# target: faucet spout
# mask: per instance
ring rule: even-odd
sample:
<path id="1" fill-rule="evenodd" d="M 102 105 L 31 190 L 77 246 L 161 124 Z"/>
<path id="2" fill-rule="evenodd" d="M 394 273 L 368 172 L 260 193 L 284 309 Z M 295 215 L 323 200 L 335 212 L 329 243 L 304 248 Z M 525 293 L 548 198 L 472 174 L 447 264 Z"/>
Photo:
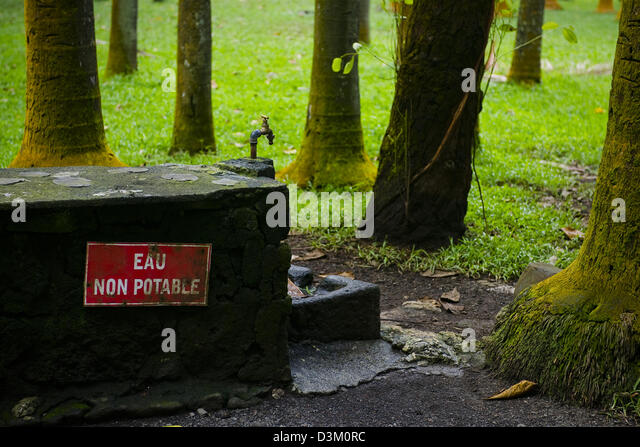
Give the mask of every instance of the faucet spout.
<path id="1" fill-rule="evenodd" d="M 269 142 L 269 145 L 273 145 L 273 141 L 275 137 L 274 132 L 270 128 L 268 123 L 269 117 L 265 115 L 260 115 L 263 120 L 261 128 L 253 131 L 250 135 L 251 157 L 252 159 L 256 159 L 257 155 L 257 148 L 258 138 L 263 135 L 266 135 Z"/>

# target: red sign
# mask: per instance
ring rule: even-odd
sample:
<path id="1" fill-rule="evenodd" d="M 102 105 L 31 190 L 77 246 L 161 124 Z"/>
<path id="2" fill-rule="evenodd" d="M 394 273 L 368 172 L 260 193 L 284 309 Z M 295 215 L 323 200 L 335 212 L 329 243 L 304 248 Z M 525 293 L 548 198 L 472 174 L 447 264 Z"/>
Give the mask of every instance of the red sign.
<path id="1" fill-rule="evenodd" d="M 84 306 L 156 306 L 169 305 L 206 306 L 211 254 L 211 244 L 172 244 L 150 243 L 104 243 L 87 242 Z"/>

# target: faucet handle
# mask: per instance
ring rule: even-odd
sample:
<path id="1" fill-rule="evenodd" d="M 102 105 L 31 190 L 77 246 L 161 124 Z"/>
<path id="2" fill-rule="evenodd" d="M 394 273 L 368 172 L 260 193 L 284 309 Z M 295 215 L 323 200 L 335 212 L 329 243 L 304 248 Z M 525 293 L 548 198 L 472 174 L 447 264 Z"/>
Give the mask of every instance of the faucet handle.
<path id="1" fill-rule="evenodd" d="M 260 115 L 263 121 L 262 120 L 262 124 L 263 128 L 268 129 L 269 129 L 269 123 L 268 125 L 269 116 L 262 114 Z"/>

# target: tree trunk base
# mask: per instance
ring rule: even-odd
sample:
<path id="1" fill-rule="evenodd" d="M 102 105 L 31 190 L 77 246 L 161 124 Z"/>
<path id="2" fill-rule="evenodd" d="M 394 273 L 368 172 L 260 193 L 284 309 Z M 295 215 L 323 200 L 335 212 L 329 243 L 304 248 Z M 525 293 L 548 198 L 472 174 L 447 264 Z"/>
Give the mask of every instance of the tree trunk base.
<path id="1" fill-rule="evenodd" d="M 364 191 L 370 191 L 375 181 L 377 169 L 364 152 L 362 157 L 353 157 L 347 158 L 336 156 L 328 157 L 323 160 L 315 160 L 310 156 L 304 156 L 300 157 L 284 168 L 277 172 L 276 177 L 278 179 L 296 183 L 300 187 L 306 187 L 311 184 L 314 188 L 352 186 L 356 189 Z"/>
<path id="2" fill-rule="evenodd" d="M 640 321 L 638 317 L 640 306 L 635 299 L 610 297 L 611 293 L 604 288 L 598 291 L 577 289 L 575 285 L 581 283 L 581 273 L 575 263 L 566 270 L 521 293 L 505 310 L 498 315 L 494 331 L 487 341 L 485 353 L 490 364 L 499 374 L 516 380 L 525 379 L 537 382 L 543 392 L 564 399 L 587 405 L 607 404 L 615 392 L 629 391 L 640 375 Z"/>
<path id="3" fill-rule="evenodd" d="M 72 153 L 44 153 L 39 151 L 29 150 L 22 148 L 12 161 L 8 167 L 11 168 L 53 167 L 68 166 L 104 166 L 121 167 L 126 165 L 118 159 L 114 153 L 109 148 L 105 148 L 76 154 Z"/>
<path id="4" fill-rule="evenodd" d="M 559 4 L 557 0 L 546 0 L 545 3 L 545 9 L 550 10 L 563 10 L 564 8 Z"/>
<path id="5" fill-rule="evenodd" d="M 507 77 L 508 82 L 511 82 L 524 85 L 528 85 L 533 86 L 541 83 L 541 77 L 538 75 L 534 75 L 526 73 L 510 71 Z"/>

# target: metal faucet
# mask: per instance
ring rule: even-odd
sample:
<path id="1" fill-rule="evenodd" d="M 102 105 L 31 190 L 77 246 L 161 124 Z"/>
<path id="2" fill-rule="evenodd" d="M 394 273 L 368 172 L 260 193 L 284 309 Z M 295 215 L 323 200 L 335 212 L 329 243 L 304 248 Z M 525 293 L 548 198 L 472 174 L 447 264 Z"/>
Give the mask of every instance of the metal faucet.
<path id="1" fill-rule="evenodd" d="M 251 159 L 256 159 L 257 155 L 257 148 L 258 138 L 263 135 L 267 136 L 269 143 L 269 145 L 273 145 L 273 141 L 275 136 L 273 132 L 270 128 L 268 123 L 269 117 L 265 115 L 261 115 L 262 121 L 262 127 L 253 131 L 250 135 Z"/>

